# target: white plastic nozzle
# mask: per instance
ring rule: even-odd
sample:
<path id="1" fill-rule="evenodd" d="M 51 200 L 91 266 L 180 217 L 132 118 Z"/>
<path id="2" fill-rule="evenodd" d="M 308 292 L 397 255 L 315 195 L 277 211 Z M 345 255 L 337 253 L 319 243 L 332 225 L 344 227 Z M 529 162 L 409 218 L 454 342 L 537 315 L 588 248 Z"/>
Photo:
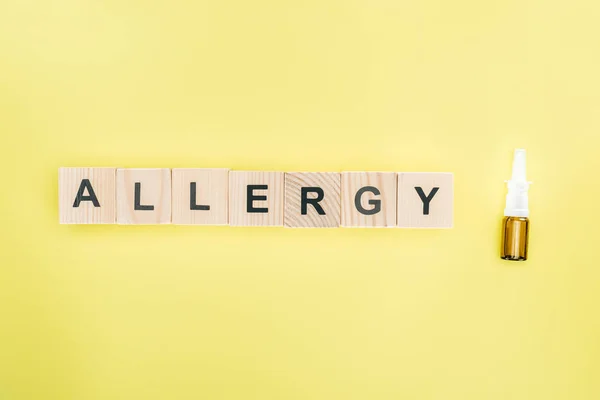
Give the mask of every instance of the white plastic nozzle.
<path id="1" fill-rule="evenodd" d="M 512 170 L 512 176 L 511 181 L 526 181 L 526 150 L 522 149 L 516 149 L 514 153 L 513 165 Z"/>
<path id="2" fill-rule="evenodd" d="M 512 170 L 512 177 L 508 182 L 507 180 L 508 192 L 506 198 L 506 207 L 504 211 L 504 216 L 529 217 L 528 198 L 528 191 L 530 183 L 526 178 L 526 151 L 523 149 L 515 149 Z"/>

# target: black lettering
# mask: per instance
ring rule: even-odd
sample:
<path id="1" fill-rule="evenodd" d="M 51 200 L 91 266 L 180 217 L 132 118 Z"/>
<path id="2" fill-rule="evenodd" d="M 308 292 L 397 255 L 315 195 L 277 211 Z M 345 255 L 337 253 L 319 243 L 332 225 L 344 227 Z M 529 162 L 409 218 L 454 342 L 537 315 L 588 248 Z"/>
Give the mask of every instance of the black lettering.
<path id="1" fill-rule="evenodd" d="M 267 195 L 254 195 L 254 190 L 267 190 L 269 185 L 247 185 L 247 213 L 268 213 L 268 208 L 256 208 L 252 205 L 254 201 L 263 201 L 267 200 Z"/>
<path id="2" fill-rule="evenodd" d="M 191 182 L 190 185 L 190 210 L 206 210 L 206 211 L 210 210 L 210 206 L 208 205 L 197 205 L 196 202 L 196 182 Z"/>
<path id="3" fill-rule="evenodd" d="M 313 206 L 319 215 L 324 215 L 326 214 L 322 207 L 319 203 L 324 197 L 324 192 L 322 188 L 318 187 L 301 187 L 301 214 L 306 216 L 307 212 L 307 207 L 309 203 Z M 314 198 L 308 198 L 308 193 L 316 193 L 318 197 Z"/>
<path id="4" fill-rule="evenodd" d="M 146 210 L 150 211 L 155 209 L 153 205 L 141 205 L 141 183 L 139 182 L 135 182 L 135 189 L 134 210 Z"/>
<path id="5" fill-rule="evenodd" d="M 75 208 L 79 207 L 81 201 L 91 201 L 94 207 L 100 207 L 100 204 L 94 191 L 89 179 L 83 179 L 80 184 L 73 206 Z M 88 196 L 84 195 L 86 188 L 88 192 Z"/>
<path id="6" fill-rule="evenodd" d="M 431 201 L 440 188 L 436 187 L 432 188 L 431 192 L 426 196 L 423 191 L 424 190 L 420 187 L 414 187 L 423 203 L 423 215 L 429 215 L 429 206 Z"/>
<path id="7" fill-rule="evenodd" d="M 376 187 L 370 186 L 361 187 L 357 192 L 355 196 L 355 206 L 360 213 L 366 215 L 373 215 L 379 213 L 381 210 L 381 200 L 377 199 L 372 199 L 367 202 L 374 207 L 366 210 L 363 206 L 362 208 L 361 199 L 362 195 L 366 192 L 370 192 L 376 195 L 380 195 L 380 191 Z"/>

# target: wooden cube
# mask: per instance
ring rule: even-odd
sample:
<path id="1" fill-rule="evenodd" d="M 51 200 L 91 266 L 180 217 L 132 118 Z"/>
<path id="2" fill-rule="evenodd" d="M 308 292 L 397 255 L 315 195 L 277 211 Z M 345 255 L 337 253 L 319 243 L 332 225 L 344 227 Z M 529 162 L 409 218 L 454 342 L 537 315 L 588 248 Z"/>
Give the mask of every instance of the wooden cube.
<path id="1" fill-rule="evenodd" d="M 228 206 L 229 196 L 228 169 L 172 169 L 172 224 L 199 225 L 228 225 Z"/>
<path id="2" fill-rule="evenodd" d="M 346 227 L 396 227 L 397 195 L 397 174 L 393 172 L 342 172 L 342 209 L 341 226 Z"/>
<path id="3" fill-rule="evenodd" d="M 284 172 L 238 171 L 231 171 L 229 175 L 229 191 L 230 195 L 229 204 L 229 213 L 230 225 L 235 226 L 283 226 L 283 198 Z"/>
<path id="4" fill-rule="evenodd" d="M 453 228 L 453 173 L 398 173 L 398 226 L 404 228 Z"/>
<path id="5" fill-rule="evenodd" d="M 114 224 L 116 213 L 115 168 L 59 168 L 59 220 L 61 224 Z"/>
<path id="6" fill-rule="evenodd" d="M 340 221 L 340 181 L 341 177 L 340 173 L 325 172 L 321 173 L 317 172 L 309 173 L 285 173 L 285 195 L 284 226 L 289 227 L 339 227 Z"/>
<path id="7" fill-rule="evenodd" d="M 171 220 L 171 169 L 157 168 L 155 169 L 117 169 L 117 224 L 169 224 Z"/>

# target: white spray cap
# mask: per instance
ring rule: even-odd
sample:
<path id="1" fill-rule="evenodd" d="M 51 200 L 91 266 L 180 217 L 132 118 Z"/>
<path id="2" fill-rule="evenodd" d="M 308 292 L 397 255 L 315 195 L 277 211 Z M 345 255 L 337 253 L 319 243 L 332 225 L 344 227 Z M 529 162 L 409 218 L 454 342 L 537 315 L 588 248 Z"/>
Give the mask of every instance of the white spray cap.
<path id="1" fill-rule="evenodd" d="M 506 206 L 504 212 L 504 216 L 529 217 L 528 199 L 528 191 L 530 183 L 526 178 L 526 153 L 525 149 L 515 149 L 512 170 L 512 178 L 507 183 L 508 189 L 508 193 L 506 197 Z"/>

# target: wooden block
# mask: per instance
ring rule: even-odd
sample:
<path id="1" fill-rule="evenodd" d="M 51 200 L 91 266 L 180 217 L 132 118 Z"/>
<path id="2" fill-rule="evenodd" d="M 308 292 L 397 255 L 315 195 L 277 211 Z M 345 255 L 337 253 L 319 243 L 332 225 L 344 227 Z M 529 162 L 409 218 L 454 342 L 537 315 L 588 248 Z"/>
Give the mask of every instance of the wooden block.
<path id="1" fill-rule="evenodd" d="M 341 175 L 337 173 L 324 172 L 322 173 L 317 172 L 313 173 L 285 173 L 285 200 L 284 223 L 285 227 L 339 227 L 340 221 L 340 183 Z"/>
<path id="2" fill-rule="evenodd" d="M 172 169 L 172 223 L 176 224 L 199 225 L 228 225 L 228 206 L 229 196 L 228 169 Z"/>
<path id="3" fill-rule="evenodd" d="M 393 172 L 342 172 L 342 211 L 341 226 L 346 227 L 396 227 L 397 174 Z"/>
<path id="4" fill-rule="evenodd" d="M 116 168 L 59 168 L 59 220 L 61 224 L 115 224 L 116 204 L 115 176 Z"/>
<path id="5" fill-rule="evenodd" d="M 398 226 L 405 228 L 453 228 L 453 173 L 398 173 Z"/>
<path id="6" fill-rule="evenodd" d="M 171 220 L 171 169 L 117 169 L 117 224 L 169 224 Z"/>
<path id="7" fill-rule="evenodd" d="M 231 171 L 229 175 L 229 191 L 230 195 L 229 204 L 229 211 L 230 225 L 235 226 L 283 226 L 283 194 L 284 172 L 235 171 Z"/>

